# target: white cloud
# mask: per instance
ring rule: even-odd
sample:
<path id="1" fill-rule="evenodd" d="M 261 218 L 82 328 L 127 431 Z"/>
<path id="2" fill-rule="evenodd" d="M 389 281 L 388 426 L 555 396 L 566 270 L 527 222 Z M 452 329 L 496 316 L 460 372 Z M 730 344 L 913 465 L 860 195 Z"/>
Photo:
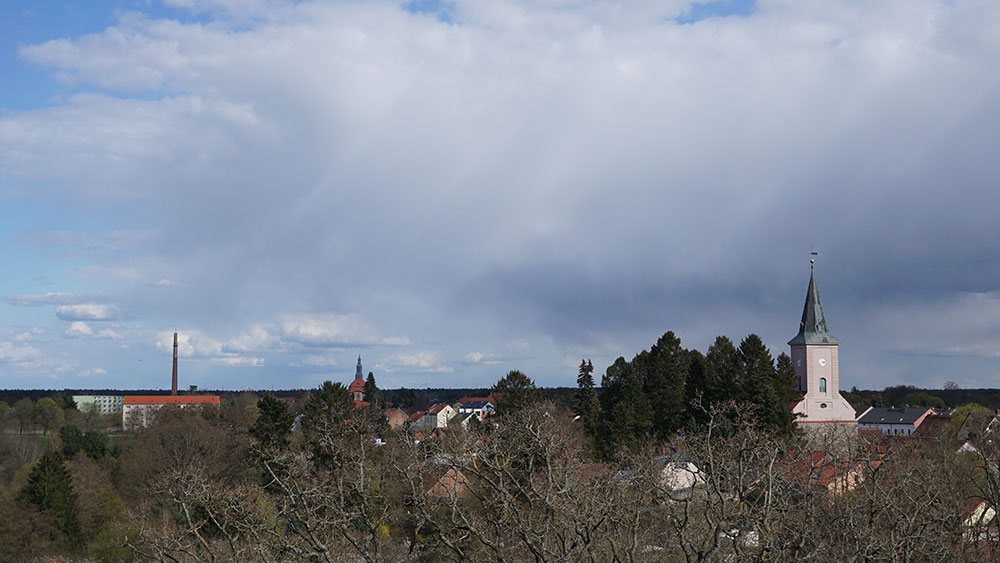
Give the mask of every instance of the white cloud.
<path id="1" fill-rule="evenodd" d="M 453 373 L 454 369 L 452 367 L 440 364 L 436 352 L 426 351 L 416 351 L 412 353 L 404 353 L 391 355 L 376 363 L 375 369 L 380 371 L 391 372 L 404 370 L 419 373 Z"/>
<path id="2" fill-rule="evenodd" d="M 69 305 L 59 306 L 56 310 L 56 315 L 59 319 L 69 321 L 105 321 L 120 320 L 121 314 L 116 306 L 108 304 L 88 303 L 89 304 Z"/>
<path id="3" fill-rule="evenodd" d="M 463 363 L 471 365 L 495 365 L 500 364 L 507 360 L 503 358 L 495 355 L 487 355 L 480 352 L 470 352 L 464 356 Z"/>
<path id="4" fill-rule="evenodd" d="M 105 369 L 99 367 L 83 370 L 77 373 L 78 376 L 83 377 L 87 377 L 95 375 L 105 375 L 108 373 Z"/>
<path id="5" fill-rule="evenodd" d="M 20 364 L 32 364 L 42 358 L 42 352 L 34 346 L 26 344 L 17 344 L 6 341 L 0 341 L 0 362 Z"/>
<path id="6" fill-rule="evenodd" d="M 101 329 L 95 332 L 88 324 L 82 321 L 73 321 L 63 334 L 68 338 L 84 338 L 107 339 L 112 339 L 117 340 L 123 338 L 120 334 L 110 328 Z"/>
<path id="7" fill-rule="evenodd" d="M 25 331 L 15 334 L 11 339 L 12 341 L 17 342 L 26 342 L 34 339 L 39 336 L 44 334 L 46 332 L 42 329 L 37 327 L 33 327 Z"/>
<path id="8" fill-rule="evenodd" d="M 283 340 L 302 344 L 309 346 L 330 347 L 340 347 L 354 345 L 369 345 L 379 343 L 379 339 L 375 335 L 374 330 L 366 323 L 356 316 L 331 314 L 321 315 L 300 314 L 285 316 L 279 323 L 280 335 Z"/>
<path id="9" fill-rule="evenodd" d="M 215 358 L 211 361 L 218 363 L 231 366 L 260 366 L 264 364 L 264 359 L 259 357 L 233 356 L 229 356 L 225 357 Z"/>
<path id="10" fill-rule="evenodd" d="M 276 336 L 272 335 L 269 328 L 263 325 L 254 325 L 250 330 L 224 342 L 221 348 L 221 352 L 234 353 L 242 353 L 266 350 L 274 347 L 278 340 Z"/>
<path id="11" fill-rule="evenodd" d="M 335 367 L 339 365 L 339 363 L 336 359 L 325 356 L 317 355 L 308 355 L 290 363 L 288 367 L 299 367 L 303 366 L 318 367 Z"/>

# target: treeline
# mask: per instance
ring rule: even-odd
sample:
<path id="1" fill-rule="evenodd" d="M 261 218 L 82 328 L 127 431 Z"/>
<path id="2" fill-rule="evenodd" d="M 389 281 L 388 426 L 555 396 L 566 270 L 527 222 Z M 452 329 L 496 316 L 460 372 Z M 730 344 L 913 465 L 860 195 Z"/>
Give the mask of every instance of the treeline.
<path id="1" fill-rule="evenodd" d="M 588 361 L 583 361 L 579 367 L 578 388 L 573 403 L 585 427 L 594 439 L 598 458 L 608 458 L 622 444 L 636 450 L 644 444 L 668 441 L 680 430 L 697 431 L 707 423 L 710 405 L 734 401 L 753 405 L 757 414 L 754 422 L 762 429 L 789 436 L 796 430 L 791 409 L 797 393 L 798 381 L 790 357 L 782 352 L 775 361 L 761 339 L 755 334 L 748 335 L 737 347 L 729 338 L 720 335 L 705 353 L 684 348 L 674 332 L 666 332 L 650 349 L 642 351 L 629 361 L 620 356 L 604 373 L 600 389 L 596 389 L 593 377 L 594 366 Z"/>
<path id="2" fill-rule="evenodd" d="M 874 390 L 860 390 L 855 387 L 848 392 L 841 392 L 844 396 L 855 408 L 860 410 L 869 406 L 880 407 L 915 407 L 954 408 L 971 403 L 979 404 L 991 410 L 1000 409 L 1000 390 L 990 388 L 962 389 L 953 383 L 943 389 L 925 389 L 908 385 L 890 386 L 880 391 Z"/>
<path id="3" fill-rule="evenodd" d="M 0 560 L 21 561 L 53 555 L 98 561 L 701 561 L 996 560 L 995 523 L 983 531 L 964 525 L 969 498 L 1000 502 L 995 445 L 986 439 L 979 453 L 955 453 L 947 443 L 896 441 L 887 450 L 858 445 L 840 455 L 803 450 L 801 441 L 760 423 L 756 404 L 728 400 L 687 416 L 701 417 L 690 432 L 685 418 L 673 419 L 682 426 L 666 443 L 617 448 L 604 463 L 592 463 L 593 443 L 583 425 L 548 402 L 527 375 L 514 370 L 494 385 L 500 411 L 485 423 L 455 428 L 419 441 L 406 427 L 393 431 L 376 409 L 356 409 L 342 384 L 326 382 L 294 406 L 269 396 L 259 401 L 226 400 L 220 408 L 161 409 L 155 424 L 130 436 L 126 448 L 89 450 L 76 431 L 51 432 L 46 455 L 22 468 L 0 493 Z"/>

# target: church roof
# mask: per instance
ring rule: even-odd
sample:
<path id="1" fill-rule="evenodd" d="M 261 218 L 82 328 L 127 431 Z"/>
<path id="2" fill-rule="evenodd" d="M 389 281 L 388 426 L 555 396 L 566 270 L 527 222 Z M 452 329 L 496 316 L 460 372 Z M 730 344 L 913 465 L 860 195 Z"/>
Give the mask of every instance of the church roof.
<path id="1" fill-rule="evenodd" d="M 829 333 L 817 286 L 814 267 L 812 267 L 810 279 L 798 334 L 788 342 L 789 345 L 804 344 L 836 344 L 840 342 Z"/>
<path id="2" fill-rule="evenodd" d="M 350 393 L 359 392 L 363 392 L 366 383 L 364 379 L 358 378 L 349 384 L 348 390 Z"/>

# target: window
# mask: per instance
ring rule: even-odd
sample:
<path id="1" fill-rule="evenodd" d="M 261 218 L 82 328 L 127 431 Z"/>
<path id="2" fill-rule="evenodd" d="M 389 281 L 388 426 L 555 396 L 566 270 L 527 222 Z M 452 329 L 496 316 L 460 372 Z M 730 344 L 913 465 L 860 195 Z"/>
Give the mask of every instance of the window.
<path id="1" fill-rule="evenodd" d="M 819 392 L 824 393 L 828 392 L 827 391 L 827 382 L 825 378 L 820 378 L 819 381 Z"/>

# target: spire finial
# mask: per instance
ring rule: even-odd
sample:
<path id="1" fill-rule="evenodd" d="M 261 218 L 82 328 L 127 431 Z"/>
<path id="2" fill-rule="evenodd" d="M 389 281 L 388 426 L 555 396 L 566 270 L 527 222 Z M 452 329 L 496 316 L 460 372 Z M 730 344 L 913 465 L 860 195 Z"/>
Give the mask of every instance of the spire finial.
<path id="1" fill-rule="evenodd" d="M 827 326 L 821 303 L 815 276 L 815 257 L 819 254 L 815 251 L 810 251 L 810 264 L 811 274 L 805 303 L 800 324 L 799 333 L 789 343 L 790 345 L 799 344 L 815 343 L 836 344 L 837 339 L 830 335 Z"/>

